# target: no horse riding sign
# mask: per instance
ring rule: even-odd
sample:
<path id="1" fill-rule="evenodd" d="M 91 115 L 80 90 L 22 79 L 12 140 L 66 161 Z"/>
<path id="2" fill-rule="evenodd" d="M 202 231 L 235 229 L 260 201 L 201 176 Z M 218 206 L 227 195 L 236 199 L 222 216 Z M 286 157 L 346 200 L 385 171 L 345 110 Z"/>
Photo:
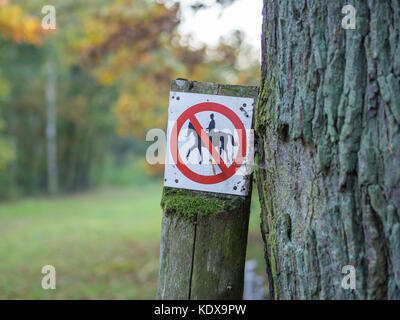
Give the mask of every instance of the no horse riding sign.
<path id="1" fill-rule="evenodd" d="M 181 92 L 171 92 L 170 97 L 165 171 L 164 186 L 171 187 L 238 195 L 247 195 L 249 187 L 249 181 L 245 178 L 252 173 L 253 165 L 253 136 L 252 127 L 254 102 L 252 98 Z"/>

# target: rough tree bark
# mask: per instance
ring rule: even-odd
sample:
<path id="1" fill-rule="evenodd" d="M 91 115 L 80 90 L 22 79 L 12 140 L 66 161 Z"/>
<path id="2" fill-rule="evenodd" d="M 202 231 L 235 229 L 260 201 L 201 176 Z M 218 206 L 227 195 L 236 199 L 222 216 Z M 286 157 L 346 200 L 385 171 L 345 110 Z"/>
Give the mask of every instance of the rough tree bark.
<path id="1" fill-rule="evenodd" d="M 272 298 L 281 299 L 400 299 L 400 43 L 400 0 L 336 1 L 296 0 L 280 1 L 264 0 L 262 55 L 262 87 L 256 117 L 256 130 L 259 137 L 258 167 L 256 175 L 262 210 L 261 225 L 265 243 L 267 268 Z M 341 28 L 342 7 L 350 3 L 357 9 L 355 30 Z M 356 290 L 346 290 L 340 285 L 344 276 L 341 271 L 344 265 L 353 265 L 356 270 Z"/>

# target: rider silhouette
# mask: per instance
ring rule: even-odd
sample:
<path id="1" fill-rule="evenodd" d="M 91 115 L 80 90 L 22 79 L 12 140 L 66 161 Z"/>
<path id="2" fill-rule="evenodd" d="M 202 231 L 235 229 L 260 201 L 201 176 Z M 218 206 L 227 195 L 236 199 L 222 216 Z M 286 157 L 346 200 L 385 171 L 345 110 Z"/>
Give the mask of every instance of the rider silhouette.
<path id="1" fill-rule="evenodd" d="M 211 120 L 206 130 L 209 132 L 212 132 L 210 131 L 215 129 L 215 125 L 214 114 L 210 114 L 210 118 Z M 209 138 L 211 142 L 212 145 L 212 136 L 209 136 Z"/>
<path id="2" fill-rule="evenodd" d="M 210 116 L 211 120 L 207 128 L 208 131 L 210 131 L 214 129 L 215 129 L 215 125 L 214 114 L 211 114 Z"/>

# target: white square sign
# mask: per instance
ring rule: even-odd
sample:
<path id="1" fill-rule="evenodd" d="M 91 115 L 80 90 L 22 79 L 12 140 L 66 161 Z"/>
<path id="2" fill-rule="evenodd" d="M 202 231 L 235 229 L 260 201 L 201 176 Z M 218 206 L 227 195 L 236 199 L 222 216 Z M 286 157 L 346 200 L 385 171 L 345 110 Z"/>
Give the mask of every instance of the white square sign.
<path id="1" fill-rule="evenodd" d="M 249 181 L 245 177 L 253 172 L 253 135 L 252 124 L 254 104 L 254 98 L 235 97 L 193 93 L 171 92 L 170 97 L 165 170 L 164 186 L 170 187 L 237 195 L 247 195 L 249 187 Z"/>

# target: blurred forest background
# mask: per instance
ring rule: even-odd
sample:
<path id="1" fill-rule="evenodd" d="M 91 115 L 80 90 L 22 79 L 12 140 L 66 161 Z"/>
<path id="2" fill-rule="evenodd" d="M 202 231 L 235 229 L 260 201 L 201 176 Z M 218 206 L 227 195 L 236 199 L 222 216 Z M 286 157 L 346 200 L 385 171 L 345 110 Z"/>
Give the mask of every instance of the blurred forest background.
<path id="1" fill-rule="evenodd" d="M 241 30 L 221 38 L 217 46 L 193 46 L 190 37 L 180 34 L 181 13 L 179 2 L 147 0 L 88 0 L 84 1 L 72 0 L 47 1 L 37 0 L 0 0 L 0 298 L 154 298 L 157 274 L 161 213 L 159 205 L 163 167 L 147 165 L 144 159 L 146 147 L 145 135 L 149 128 L 166 128 L 170 80 L 179 77 L 193 80 L 248 85 L 259 85 L 260 58 L 246 42 Z M 262 263 L 263 247 L 259 237 L 257 199 L 255 199 L 250 238 L 249 254 Z M 57 291 L 48 293 L 41 289 L 41 267 L 46 264 L 54 264 L 58 273 Z M 49 4 L 56 6 L 57 30 L 44 30 L 41 25 L 43 17 L 42 7 Z M 204 3 L 193 1 L 192 11 L 204 10 Z M 214 0 L 214 5 L 224 8 L 233 1 Z"/>

